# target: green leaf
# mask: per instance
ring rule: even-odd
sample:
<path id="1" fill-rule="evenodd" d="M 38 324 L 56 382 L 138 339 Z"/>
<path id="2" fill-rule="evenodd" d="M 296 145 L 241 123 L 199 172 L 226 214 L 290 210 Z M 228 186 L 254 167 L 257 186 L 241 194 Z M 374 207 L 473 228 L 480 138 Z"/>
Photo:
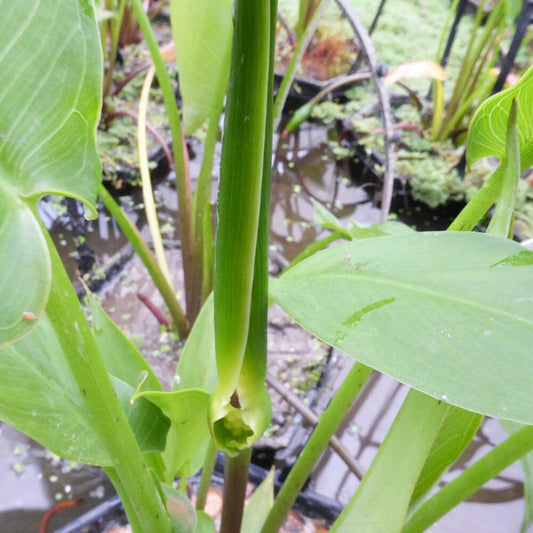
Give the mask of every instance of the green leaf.
<path id="1" fill-rule="evenodd" d="M 51 270 L 47 247 L 38 223 L 29 207 L 21 201 L 7 189 L 3 188 L 0 176 L 0 269 L 2 273 L 0 279 L 0 346 L 16 339 L 30 331 L 44 310 L 50 289 Z"/>
<path id="2" fill-rule="evenodd" d="M 477 110 L 472 120 L 469 130 L 467 144 L 467 160 L 469 165 L 483 157 L 494 156 L 503 159 L 506 153 L 507 124 L 512 102 L 515 98 L 517 105 L 517 127 L 521 161 L 521 170 L 523 171 L 533 165 L 533 67 L 529 68 L 516 85 L 487 99 Z"/>
<path id="3" fill-rule="evenodd" d="M 483 419 L 481 415 L 452 406 L 449 410 L 429 453 L 412 495 L 412 505 L 416 506 L 417 500 L 426 494 L 440 479 L 442 475 L 460 456 L 475 435 Z"/>
<path id="4" fill-rule="evenodd" d="M 203 511 L 197 510 L 197 517 L 198 521 L 195 533 L 214 533 L 216 532 L 215 528 L 215 524 L 213 518 Z"/>
<path id="5" fill-rule="evenodd" d="M 520 459 L 520 461 L 524 476 L 524 497 L 525 505 L 524 518 L 521 529 L 521 533 L 527 533 L 528 528 L 533 522 L 533 452 L 530 452 Z M 510 421 L 502 420 L 502 425 L 509 435 L 512 435 L 524 427 L 522 425 Z"/>
<path id="6" fill-rule="evenodd" d="M 102 66 L 101 48 L 98 31 L 92 11 L 92 3 L 88 0 L 81 0 L 77 2 L 59 3 L 54 0 L 42 0 L 30 3 L 0 0 L 0 10 L 3 15 L 0 22 L 0 72 L 13 73 L 4 80 L 0 89 L 0 180 L 7 184 L 22 198 L 39 197 L 47 193 L 57 193 L 75 197 L 93 206 L 101 174 L 101 168 L 95 148 L 95 135 L 101 106 Z"/>
<path id="7" fill-rule="evenodd" d="M 139 351 L 102 309 L 94 295 L 88 292 L 88 297 L 91 308 L 93 329 L 93 334 L 101 353 L 108 372 L 129 385 L 135 391 L 139 385 L 140 379 L 143 379 L 141 390 L 150 390 L 163 391 L 162 386 L 149 365 Z"/>
<path id="8" fill-rule="evenodd" d="M 331 529 L 331 533 L 363 531 L 367 533 L 399 533 L 404 522 L 412 492 L 423 464 L 450 406 L 443 402 L 437 401 L 415 390 L 411 390 L 369 469 L 354 495 Z"/>
<path id="9" fill-rule="evenodd" d="M 500 192 L 497 200 L 495 209 L 486 233 L 499 236 L 512 238 L 513 233 L 512 229 L 514 214 L 514 210 L 517 192 L 518 183 L 520 178 L 520 154 L 517 133 L 517 116 L 516 101 L 513 99 L 511 103 L 511 107 L 508 118 L 508 123 L 506 133 L 506 150 L 501 162 L 501 166 L 503 174 Z"/>
<path id="10" fill-rule="evenodd" d="M 348 231 L 344 228 L 338 218 L 330 211 L 323 205 L 319 202 L 311 198 L 315 213 L 314 214 L 314 223 L 332 231 L 337 231 L 343 234 L 345 238 L 350 239 L 350 235 Z"/>
<path id="11" fill-rule="evenodd" d="M 254 491 L 244 509 L 241 531 L 248 533 L 260 533 L 269 511 L 273 504 L 274 494 L 274 472 L 272 469 L 267 476 L 259 486 Z"/>
<path id="12" fill-rule="evenodd" d="M 163 392 L 144 392 L 134 395 L 135 401 L 139 398 L 145 398 L 157 406 L 170 420 L 172 425 L 168 435 L 165 459 L 167 469 L 172 477 L 182 475 L 187 477 L 197 471 L 202 465 L 210 438 L 208 419 L 208 413 L 210 401 L 210 396 L 207 392 L 195 389 L 169 393 Z"/>
<path id="13" fill-rule="evenodd" d="M 484 485 L 497 475 L 533 449 L 533 426 L 524 426 L 484 455 L 473 464 L 464 470 L 421 505 L 405 524 L 402 533 L 419 533 L 429 530 L 431 525 L 460 503 L 475 493 Z"/>
<path id="14" fill-rule="evenodd" d="M 0 349 L 0 374 L 2 378 L 2 385 L 0 389 L 0 418 L 42 444 L 56 454 L 72 461 L 104 466 L 111 466 L 111 461 L 103 444 L 95 431 L 94 425 L 69 368 L 64 354 L 46 314 L 45 313 L 29 334 L 19 340 Z"/>
<path id="15" fill-rule="evenodd" d="M 360 225 L 354 221 L 350 221 L 348 228 L 348 230 L 352 238 L 359 239 L 376 237 L 399 234 L 413 233 L 416 231 L 404 223 L 394 221 L 388 221 L 368 226 L 364 226 Z"/>
<path id="16" fill-rule="evenodd" d="M 179 360 L 174 386 L 175 396 L 159 396 L 149 398 L 162 407 L 173 422 L 173 428 L 169 434 L 165 456 L 167 464 L 173 463 L 168 469 L 175 475 L 183 474 L 188 475 L 198 470 L 204 461 L 210 437 L 207 421 L 209 402 L 209 396 L 216 387 L 217 377 L 214 338 L 213 299 L 212 294 L 204 304 L 193 326 Z M 189 401 L 199 398 L 199 403 L 195 408 Z M 192 392 L 191 389 L 200 389 Z"/>
<path id="17" fill-rule="evenodd" d="M 309 118 L 314 107 L 315 103 L 313 102 L 308 102 L 296 110 L 289 121 L 286 126 L 286 130 L 290 132 L 295 130 L 305 121 Z"/>
<path id="18" fill-rule="evenodd" d="M 533 379 L 530 354 L 533 337 L 533 253 L 527 252 L 516 242 L 476 233 L 443 232 L 400 235 L 355 241 L 320 252 L 300 263 L 277 280 L 271 280 L 271 294 L 292 318 L 319 338 L 366 364 L 434 397 L 471 411 L 527 423 L 533 423 Z"/>
<path id="19" fill-rule="evenodd" d="M 507 229 L 511 224 L 516 193 L 516 182 L 520 173 L 520 165 L 524 169 L 530 166 L 533 162 L 533 66 L 515 87 L 494 95 L 480 106 L 471 123 L 467 144 L 467 157 L 470 164 L 485 156 L 497 156 L 500 160 L 500 165 L 487 180 L 452 223 L 448 229 L 454 231 L 471 231 L 494 203 L 498 201 L 496 212 L 491 222 L 490 233 L 503 235 L 511 232 Z"/>
<path id="20" fill-rule="evenodd" d="M 173 390 L 198 389 L 204 390 L 210 393 L 214 391 L 217 381 L 214 333 L 214 315 L 213 296 L 211 295 L 206 301 L 195 321 L 179 360 Z"/>
<path id="21" fill-rule="evenodd" d="M 112 383 L 119 400 L 134 434 L 141 451 L 145 453 L 160 452 L 165 449 L 167 435 L 170 425 L 170 421 L 156 405 L 144 398 L 135 396 L 135 388 L 114 376 L 111 376 Z"/>
<path id="22" fill-rule="evenodd" d="M 2 273 L 0 284 L 0 344 L 13 340 L 31 329 L 32 321 L 22 317 L 39 317 L 45 307 L 50 281 L 49 255 L 33 212 L 39 198 L 48 193 L 68 194 L 92 206 L 96 199 L 96 191 L 101 175 L 101 167 L 95 150 L 95 134 L 101 105 L 102 63 L 98 32 L 92 12 L 92 4 L 87 0 L 61 5 L 53 0 L 43 0 L 31 3 L 0 0 L 0 72 L 6 73 L 0 92 L 0 269 Z"/>
<path id="23" fill-rule="evenodd" d="M 184 134 L 191 134 L 202 125 L 203 121 L 215 111 L 221 109 L 229 73 L 230 57 L 232 37 L 232 0 L 219 0 L 215 2 L 208 0 L 171 0 L 171 16 L 181 94 L 183 99 Z"/>

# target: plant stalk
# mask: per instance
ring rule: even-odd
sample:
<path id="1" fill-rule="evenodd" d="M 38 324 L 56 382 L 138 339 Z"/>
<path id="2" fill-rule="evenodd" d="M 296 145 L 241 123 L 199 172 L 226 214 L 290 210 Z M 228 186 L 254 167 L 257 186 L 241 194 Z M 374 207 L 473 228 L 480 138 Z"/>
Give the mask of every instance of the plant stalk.
<path id="1" fill-rule="evenodd" d="M 260 533 L 277 533 L 283 523 L 285 517 L 312 471 L 319 458 L 328 445 L 329 442 L 372 372 L 371 368 L 359 362 L 355 362 L 330 403 L 320 417 L 319 422 L 290 472 L 277 496 Z"/>
<path id="2" fill-rule="evenodd" d="M 43 227 L 43 233 L 47 241 L 52 265 L 52 284 L 47 309 L 48 315 L 53 326 L 86 406 L 92 418 L 95 429 L 105 446 L 127 501 L 125 506 L 134 510 L 135 514 L 133 521 L 141 525 L 137 532 L 169 533 L 171 528 L 169 517 L 156 485 L 156 481 L 148 469 L 124 412 L 118 400 L 96 343 L 66 271 L 47 231 Z"/>
<path id="3" fill-rule="evenodd" d="M 170 77 L 168 73 L 148 17 L 144 11 L 141 0 L 131 0 L 131 4 L 151 54 L 159 83 L 162 91 L 172 136 L 172 141 L 176 175 L 176 185 L 178 196 L 178 211 L 185 291 L 186 295 L 186 306 L 189 321 L 192 321 L 190 313 L 191 305 L 191 293 L 190 289 L 192 285 L 194 256 L 194 244 L 192 228 L 192 196 L 186 149 L 181 122 Z"/>
<path id="4" fill-rule="evenodd" d="M 133 531 L 143 531 L 134 507 L 132 506 L 127 494 L 124 489 L 115 469 L 111 467 L 104 467 L 103 469 L 113 485 L 113 486 L 120 498 L 129 523 Z"/>
<path id="5" fill-rule="evenodd" d="M 437 493 L 423 504 L 412 516 L 403 529 L 402 533 L 416 533 L 425 531 L 436 521 L 457 505 L 479 490 L 482 486 L 506 468 L 525 455 L 533 449 L 533 426 L 526 426 L 512 435 L 502 443 L 489 452 L 473 465 L 465 470 L 462 474 L 446 485 Z"/>
<path id="6" fill-rule="evenodd" d="M 113 82 L 113 78 L 114 70 L 118 48 L 120 33 L 126 2 L 126 0 L 119 0 L 119 3 L 116 16 L 105 22 L 108 26 L 110 39 L 108 59 L 108 69 L 105 75 L 103 86 L 103 91 L 104 107 L 106 97 L 110 95 Z M 112 12 L 114 11 L 113 6 L 108 5 L 107 8 Z M 103 51 L 105 56 L 105 43 L 103 43 Z M 102 34 L 104 35 L 107 33 L 102 30 Z"/>
<path id="7" fill-rule="evenodd" d="M 235 4 L 233 47 L 225 119 L 217 212 L 218 218 L 216 233 L 214 290 L 215 343 L 218 375 L 219 379 L 213 403 L 212 425 L 223 419 L 230 407 L 230 400 L 238 385 L 248 340 L 250 323 L 257 309 L 252 304 L 252 292 L 255 281 L 260 213 L 262 209 L 262 179 L 264 164 L 265 130 L 267 122 L 268 87 L 270 27 L 270 5 L 268 1 L 238 0 Z M 246 415 L 259 406 L 250 399 L 245 399 L 246 408 L 237 410 Z M 249 384 L 252 393 L 257 392 L 257 386 Z"/>
<path id="8" fill-rule="evenodd" d="M 219 124 L 220 110 L 218 110 L 209 117 L 202 164 L 194 192 L 192 208 L 195 257 L 194 275 L 193 306 L 197 314 L 212 288 L 212 273 L 213 265 L 208 254 L 204 254 L 205 246 L 213 246 L 212 240 L 210 204 L 210 195 L 215 147 L 219 132 Z"/>
<path id="9" fill-rule="evenodd" d="M 225 460 L 224 471 L 225 477 L 223 507 L 221 520 L 220 533 L 238 533 L 241 527 L 248 477 L 248 472 L 251 456 L 252 449 L 248 448 L 240 453 L 236 456 L 232 457 L 228 454 L 225 455 Z"/>
<path id="10" fill-rule="evenodd" d="M 147 220 L 157 260 L 166 278 L 168 284 L 172 287 L 172 283 L 170 273 L 162 240 L 151 181 L 147 149 L 146 130 L 146 117 L 149 93 L 155 71 L 152 65 L 148 70 L 143 85 L 139 101 L 138 129 L 137 133 L 140 169 L 143 198 Z"/>
<path id="11" fill-rule="evenodd" d="M 203 465 L 202 470 L 200 484 L 197 492 L 196 507 L 197 510 L 203 510 L 205 506 L 213 472 L 215 467 L 217 455 L 217 450 L 213 440 L 211 438 L 209 444 L 206 454 L 206 458 Z"/>
<path id="12" fill-rule="evenodd" d="M 285 102 L 296 73 L 296 69 L 308 46 L 318 26 L 320 20 L 331 0 L 319 0 L 315 5 L 313 15 L 305 27 L 302 34 L 298 38 L 297 48 L 294 51 L 279 89 L 274 103 L 273 114 L 273 131 L 276 132 L 281 120 L 281 116 Z"/>
<path id="13" fill-rule="evenodd" d="M 164 300 L 180 338 L 186 338 L 189 331 L 189 324 L 185 315 L 176 297 L 172 288 L 168 283 L 160 267 L 150 249 L 135 226 L 126 215 L 122 209 L 116 202 L 106 188 L 101 184 L 99 187 L 98 194 L 103 203 L 106 208 L 115 219 L 143 262 Z"/>

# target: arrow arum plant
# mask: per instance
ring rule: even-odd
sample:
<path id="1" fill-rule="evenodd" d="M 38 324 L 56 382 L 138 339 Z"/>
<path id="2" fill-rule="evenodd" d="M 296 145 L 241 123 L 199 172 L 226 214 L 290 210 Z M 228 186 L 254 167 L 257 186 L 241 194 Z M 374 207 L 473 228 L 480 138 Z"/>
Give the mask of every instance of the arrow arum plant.
<path id="1" fill-rule="evenodd" d="M 452 226 L 448 233 L 418 233 L 387 223 L 375 228 L 342 227 L 332 215 L 321 209 L 322 224 L 347 242 L 327 248 L 331 238 L 318 243 L 277 280 L 268 280 L 268 204 L 272 141 L 272 66 L 277 2 L 265 0 L 226 2 L 233 33 L 225 116 L 215 250 L 214 293 L 199 310 L 178 365 L 179 383 L 168 393 L 135 348 L 92 299 L 92 328 L 87 320 L 58 255 L 38 215 L 37 203 L 44 194 L 63 194 L 82 200 L 93 217 L 97 192 L 112 206 L 100 185 L 101 169 L 95 151 L 95 131 L 101 106 L 102 54 L 92 2 L 83 0 L 62 5 L 50 0 L 29 3 L 0 0 L 0 70 L 19 74 L 0 84 L 0 258 L 3 273 L 0 283 L 0 417 L 66 459 L 103 466 L 120 496 L 135 533 L 215 531 L 213 522 L 202 510 L 216 449 L 226 452 L 226 486 L 221 532 L 239 532 L 251 447 L 268 425 L 271 403 L 265 386 L 267 290 L 289 315 L 318 337 L 357 360 L 324 414 L 273 504 L 271 475 L 246 508 L 243 531 L 274 532 L 373 369 L 382 371 L 412 387 L 380 450 L 350 502 L 333 527 L 333 531 L 421 531 L 493 476 L 533 449 L 532 382 L 530 347 L 533 342 L 533 254 L 506 238 L 512 231 L 514 193 L 520 170 L 532 165 L 532 69 L 515 88 L 489 99 L 477 112 L 470 130 L 469 160 L 488 155 L 500 157 L 500 167 Z M 472 438 L 485 414 L 517 423 L 510 437 L 444 488 L 427 496 Z M 131 3 L 153 52 L 156 71 L 169 105 L 178 174 L 183 171 L 182 124 L 170 87 L 138 0 Z M 176 478 L 182 483 L 202 467 L 204 476 L 196 508 L 173 486 Z M 138 244 L 155 279 L 165 278 L 133 229 L 127 236 Z M 489 235 L 468 232 L 495 202 Z M 179 187 L 180 207 L 191 221 L 192 209 L 185 179 Z M 218 79 L 214 106 L 220 109 L 225 82 Z M 195 2 L 175 0 L 172 8 L 187 13 Z M 194 241 L 190 224 L 184 248 Z M 210 21 L 212 32 L 228 30 Z M 173 296 L 162 281 L 169 302 Z M 230 54 L 221 48 L 222 62 Z"/>

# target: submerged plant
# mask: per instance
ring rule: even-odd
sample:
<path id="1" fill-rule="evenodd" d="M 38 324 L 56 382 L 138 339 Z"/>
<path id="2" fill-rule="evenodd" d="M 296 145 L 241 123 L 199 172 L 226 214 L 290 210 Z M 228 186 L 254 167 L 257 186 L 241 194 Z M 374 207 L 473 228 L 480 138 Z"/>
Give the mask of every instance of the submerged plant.
<path id="1" fill-rule="evenodd" d="M 60 6 L 52 0 L 39 0 L 28 13 L 25 5 L 0 0 L 5 16 L 0 22 L 0 69 L 17 73 L 16 65 L 26 65 L 22 73 L 0 88 L 0 260 L 4 271 L 0 286 L 0 417 L 64 458 L 103 467 L 121 498 L 135 533 L 214 532 L 214 524 L 202 509 L 217 449 L 226 452 L 226 480 L 221 532 L 254 531 L 275 532 L 342 419 L 374 368 L 413 387 L 356 493 L 334 525 L 332 531 L 421 531 L 515 460 L 533 450 L 532 383 L 529 352 L 533 339 L 533 255 L 506 237 L 512 229 L 516 185 L 521 168 L 533 164 L 531 105 L 532 69 L 515 88 L 488 101 L 474 119 L 469 138 L 469 159 L 495 154 L 501 165 L 452 226 L 453 232 L 417 233 L 390 223 L 371 228 L 343 227 L 324 209 L 321 222 L 333 235 L 317 242 L 278 279 L 268 279 L 268 221 L 272 142 L 273 66 L 276 2 L 227 1 L 225 14 L 233 30 L 222 156 L 215 254 L 214 294 L 200 308 L 182 353 L 173 391 L 165 392 L 149 365 L 92 298 L 92 325 L 87 320 L 55 248 L 38 215 L 37 204 L 42 195 L 53 192 L 82 199 L 93 216 L 97 192 L 104 196 L 94 136 L 101 106 L 102 56 L 92 2 L 85 0 Z M 274 501 L 271 475 L 248 505 L 241 525 L 251 447 L 265 429 L 271 412 L 265 383 L 268 291 L 289 315 L 318 337 L 356 359 Z M 509 438 L 448 485 L 429 497 L 429 490 L 462 453 L 485 414 L 516 423 Z M 162 71 L 164 64 L 154 57 L 170 115 L 178 171 L 183 170 L 182 122 Z M 163 272 L 133 229 L 128 232 L 162 290 L 169 290 Z M 185 495 L 186 479 L 201 468 L 203 479 L 195 508 Z M 487 235 L 468 232 L 495 202 Z M 187 250 L 194 235 L 191 227 L 181 243 Z M 174 7 L 194 10 L 195 2 L 177 2 Z M 145 26 L 138 0 L 133 1 L 140 25 Z M 35 36 L 47 38 L 47 46 L 35 47 Z M 325 248 L 339 238 L 350 242 Z"/>

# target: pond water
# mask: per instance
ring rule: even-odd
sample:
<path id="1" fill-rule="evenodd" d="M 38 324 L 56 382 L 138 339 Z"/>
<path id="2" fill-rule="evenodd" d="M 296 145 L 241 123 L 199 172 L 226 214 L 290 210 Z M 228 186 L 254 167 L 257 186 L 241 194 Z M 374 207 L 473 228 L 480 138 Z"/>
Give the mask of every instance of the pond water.
<path id="1" fill-rule="evenodd" d="M 353 170 L 346 161 L 336 161 L 327 139 L 336 132 L 333 128 L 310 126 L 279 143 L 272 188 L 271 245 L 271 270 L 274 275 L 310 243 L 325 233 L 313 224 L 314 211 L 311 197 L 325 204 L 345 223 L 352 219 L 365 224 L 379 222 L 380 210 L 375 204 L 377 188 L 364 176 L 353 175 Z M 58 215 L 58 205 L 49 201 L 42 205 L 43 216 L 74 280 L 79 256 L 76 234 L 80 232 L 86 237 L 86 247 L 92 251 L 102 283 L 103 305 L 117 322 L 131 335 L 138 338 L 144 354 L 160 375 L 172 376 L 177 354 L 174 340 L 160 329 L 156 320 L 137 298 L 137 292 L 149 293 L 157 305 L 159 301 L 142 267 L 131 258 L 133 254 L 115 222 L 103 212 L 97 221 L 88 222 L 80 218 L 74 225 L 67 215 Z M 49 531 L 59 527 L 114 493 L 111 486 L 100 469 L 76 465 L 58 458 L 5 424 L 0 424 L 0 449 L 3 459 L 0 463 L 0 533 L 37 531 L 44 512 L 58 502 L 73 499 L 83 499 L 79 506 L 62 509 L 53 517 Z M 348 359 L 335 353 L 321 381 L 321 389 L 313 389 L 313 380 L 305 381 L 310 369 L 315 380 L 328 350 L 305 334 L 291 332 L 295 326 L 281 314 L 275 314 L 271 321 L 269 344 L 275 353 L 269 370 L 279 378 L 297 386 L 309 404 L 318 412 L 325 407 L 331 391 L 347 369 Z M 519 530 L 523 512 L 521 470 L 515 464 L 475 496 L 475 502 L 463 504 L 431 530 L 436 532 L 467 531 L 488 533 Z M 370 381 L 339 434 L 343 443 L 350 448 L 363 468 L 367 468 L 406 394 L 406 389 L 387 377 L 376 375 Z M 359 482 L 338 456 L 327 451 L 311 484 L 315 491 L 345 504 Z M 177 206 L 176 196 L 170 176 L 158 184 L 156 192 L 160 205 L 159 215 L 172 262 L 179 268 L 178 233 L 174 223 Z M 273 403 L 283 405 L 281 412 L 274 415 L 273 439 L 267 441 L 268 445 L 286 447 L 281 464 L 290 464 L 295 435 L 288 421 L 305 428 L 305 424 L 294 410 L 278 397 Z M 396 208 L 408 223 L 417 223 L 423 229 L 445 228 L 448 216 L 420 214 L 420 207 L 399 197 Z M 473 445 L 470 461 L 505 437 L 496 421 L 487 420 Z M 145 221 L 138 190 L 122 200 L 130 215 L 144 233 Z M 198 157 L 192 161 L 192 176 L 197 172 Z M 107 281 L 104 276 L 112 270 L 120 272 Z M 450 474 L 451 478 L 458 473 L 458 466 Z M 171 387 L 171 378 L 164 383 Z"/>

